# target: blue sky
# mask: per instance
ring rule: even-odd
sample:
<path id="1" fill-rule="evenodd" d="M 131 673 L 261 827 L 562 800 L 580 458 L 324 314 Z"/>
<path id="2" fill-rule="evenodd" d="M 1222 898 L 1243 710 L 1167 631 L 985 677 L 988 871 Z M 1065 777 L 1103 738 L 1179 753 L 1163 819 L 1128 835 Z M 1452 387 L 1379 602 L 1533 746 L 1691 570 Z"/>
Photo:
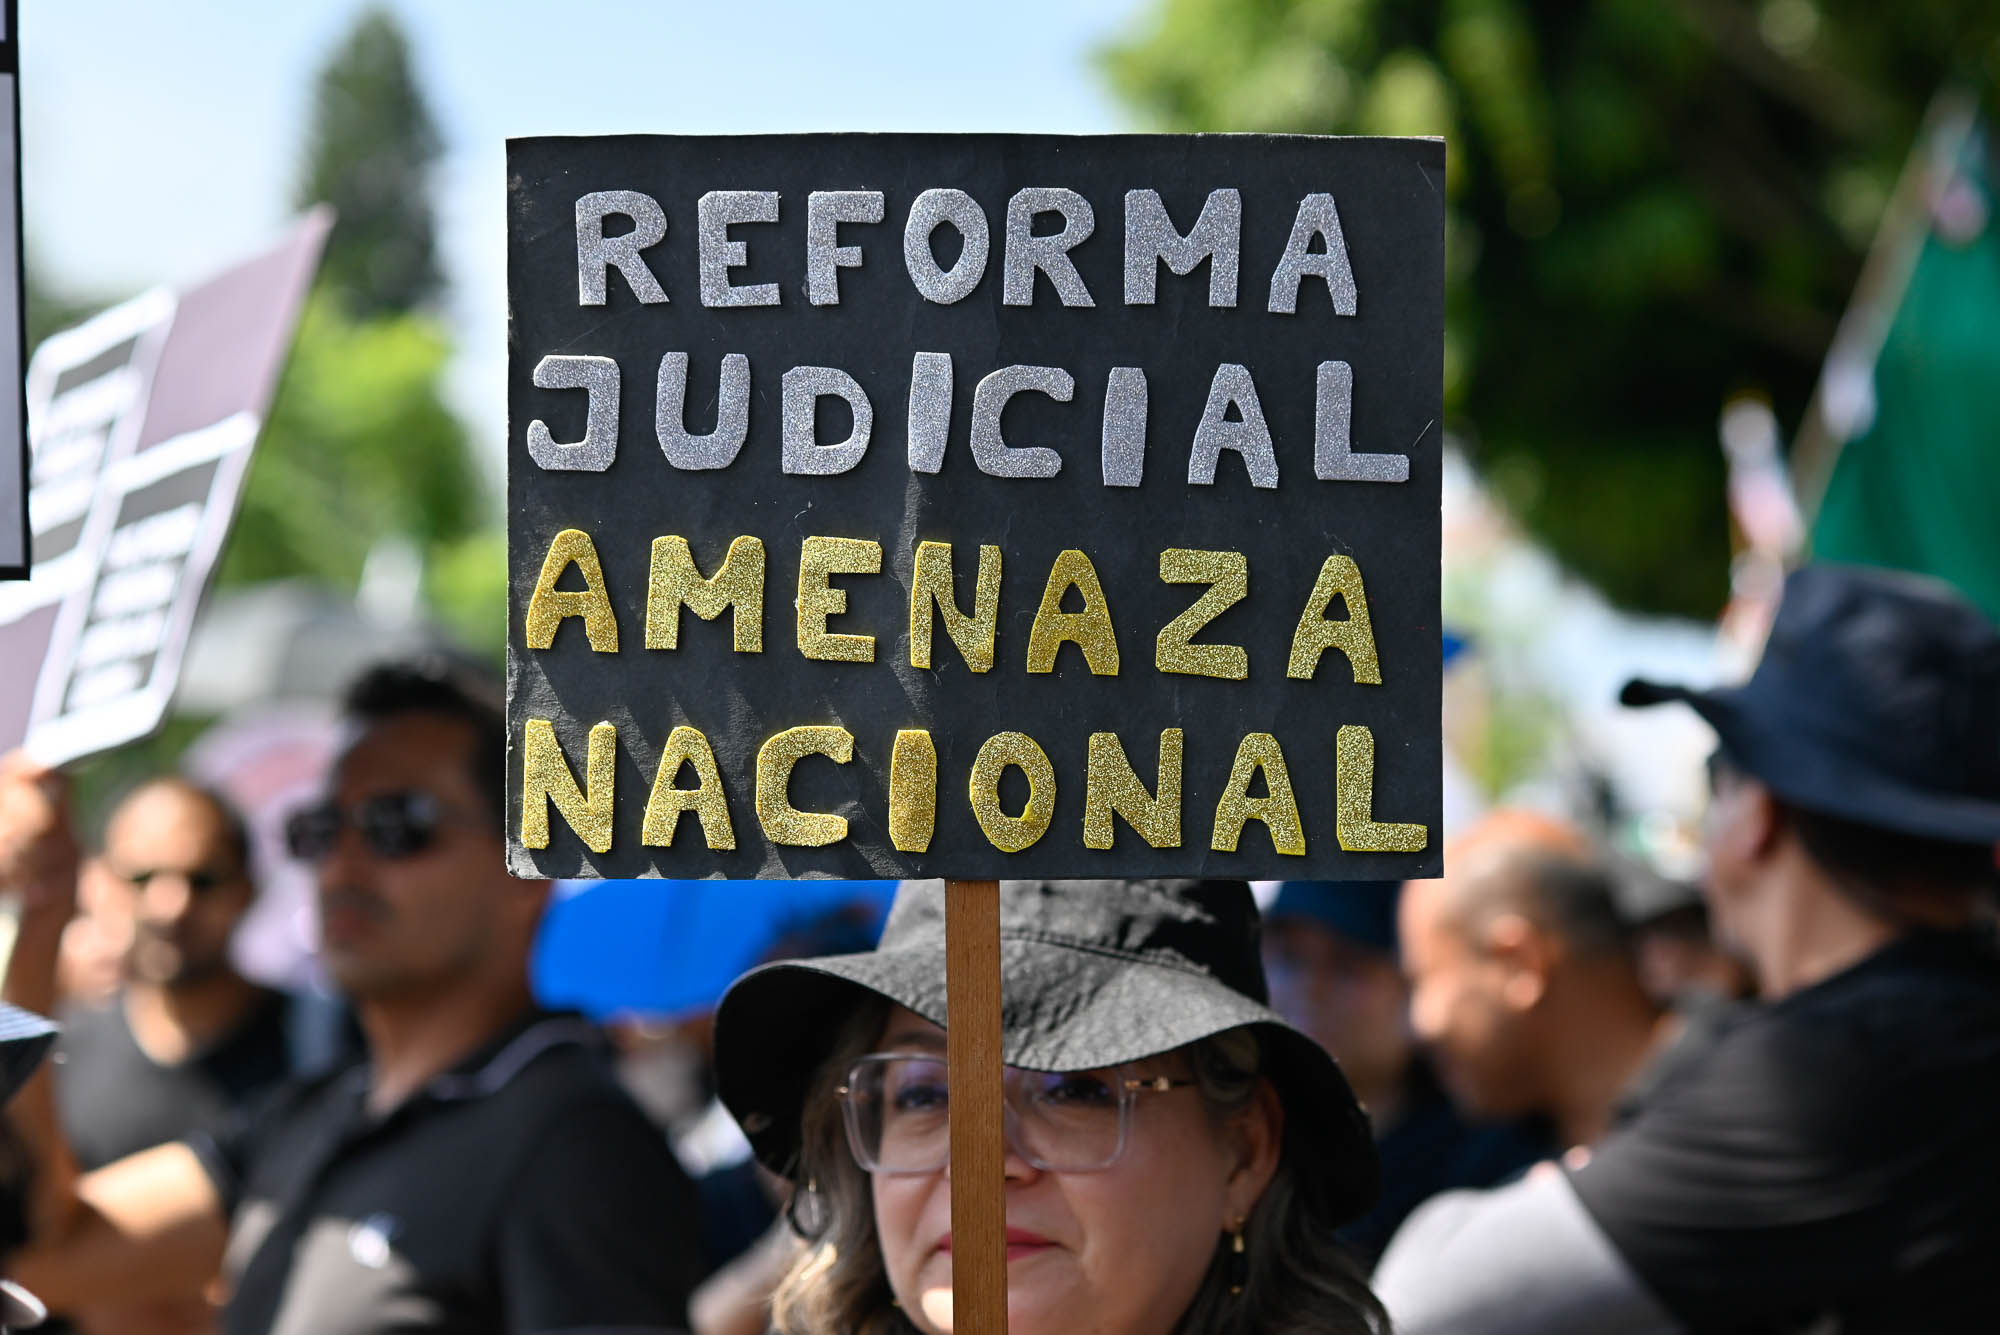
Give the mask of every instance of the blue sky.
<path id="1" fill-rule="evenodd" d="M 497 474 L 504 430 L 504 139 L 527 134 L 925 129 L 1096 132 L 1133 128 L 1096 73 L 1091 53 L 1138 19 L 1146 0 L 1012 0 L 1005 4 L 751 0 L 698 3 L 495 0 L 396 0 L 447 144 L 436 200 L 457 352 L 448 391 Z M 292 211 L 292 191 L 314 70 L 364 6 L 355 0 L 22 0 L 24 207 L 28 240 L 43 270 L 69 292 L 117 295 L 198 278 L 266 242 Z"/>

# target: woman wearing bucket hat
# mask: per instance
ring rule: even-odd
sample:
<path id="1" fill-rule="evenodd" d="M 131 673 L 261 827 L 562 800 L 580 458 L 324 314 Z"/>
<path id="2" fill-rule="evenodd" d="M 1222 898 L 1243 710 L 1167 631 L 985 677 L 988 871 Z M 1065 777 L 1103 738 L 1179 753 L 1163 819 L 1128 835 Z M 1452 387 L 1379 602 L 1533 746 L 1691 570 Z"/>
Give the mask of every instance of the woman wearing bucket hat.
<path id="1" fill-rule="evenodd" d="M 1387 1320 L 1332 1230 L 1367 1207 L 1376 1192 L 1377 1164 L 1367 1121 L 1331 1057 L 1266 1006 L 1254 903 L 1242 881 L 1001 882 L 1009 1330 L 1014 1335 L 1090 1330 L 1110 1335 L 1381 1331 Z M 774 1298 L 775 1326 L 786 1335 L 901 1335 L 950 1331 L 951 1250 L 945 1058 L 944 890 L 937 881 L 905 884 L 874 952 L 769 965 L 737 981 L 716 1017 L 718 1088 L 763 1163 L 795 1184 L 794 1219 L 807 1244 Z"/>

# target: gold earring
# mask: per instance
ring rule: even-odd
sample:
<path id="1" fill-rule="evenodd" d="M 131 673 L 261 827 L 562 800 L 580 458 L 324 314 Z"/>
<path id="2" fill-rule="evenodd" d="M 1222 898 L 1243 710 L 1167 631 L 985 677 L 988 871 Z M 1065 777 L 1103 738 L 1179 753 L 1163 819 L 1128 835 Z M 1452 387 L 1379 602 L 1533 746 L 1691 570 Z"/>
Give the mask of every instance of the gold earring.
<path id="1" fill-rule="evenodd" d="M 1231 1225 L 1231 1253 L 1228 1264 L 1229 1292 L 1231 1296 L 1240 1296 L 1247 1278 L 1248 1267 L 1244 1229 L 1245 1220 L 1240 1217 Z"/>

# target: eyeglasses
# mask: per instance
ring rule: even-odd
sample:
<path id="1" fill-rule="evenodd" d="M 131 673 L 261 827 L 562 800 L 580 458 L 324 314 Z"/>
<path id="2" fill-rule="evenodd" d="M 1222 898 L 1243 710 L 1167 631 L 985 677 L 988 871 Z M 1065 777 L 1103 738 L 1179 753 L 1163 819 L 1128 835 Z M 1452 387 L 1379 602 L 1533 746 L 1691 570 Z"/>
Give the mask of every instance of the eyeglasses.
<path id="1" fill-rule="evenodd" d="M 342 830 L 351 825 L 357 830 L 370 854 L 391 861 L 415 856 L 433 845 L 440 829 L 447 824 L 474 824 L 449 812 L 433 795 L 418 790 L 380 794 L 344 808 L 332 800 L 295 811 L 285 822 L 285 839 L 292 857 L 309 863 L 324 860 L 338 843 Z"/>
<path id="2" fill-rule="evenodd" d="M 1141 1092 L 1163 1092 L 1196 1084 L 1194 1080 L 1141 1076 L 1133 1065 L 1052 1074 L 1005 1067 L 1003 1082 L 1007 1142 L 1029 1163 L 1045 1171 L 1073 1173 L 1106 1170 L 1122 1156 L 1129 1138 L 1133 1105 Z M 938 1057 L 894 1053 L 865 1055 L 851 1067 L 845 1084 L 838 1089 L 850 1148 L 864 1171 L 894 1175 L 930 1173 L 944 1168 L 949 1159 L 949 1084 L 946 1062 Z"/>

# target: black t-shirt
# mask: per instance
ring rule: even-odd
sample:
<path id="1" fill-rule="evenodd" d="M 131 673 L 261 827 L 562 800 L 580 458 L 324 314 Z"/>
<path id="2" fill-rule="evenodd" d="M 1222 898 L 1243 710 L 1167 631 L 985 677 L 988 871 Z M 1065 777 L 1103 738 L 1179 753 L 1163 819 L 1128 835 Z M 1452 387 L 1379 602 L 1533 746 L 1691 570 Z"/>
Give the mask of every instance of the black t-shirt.
<path id="1" fill-rule="evenodd" d="M 140 1048 L 129 1025 L 121 996 L 101 1006 L 70 1008 L 62 1017 L 57 1088 L 62 1125 L 85 1172 L 133 1153 L 184 1137 L 194 1130 L 218 1128 L 230 1114 L 292 1075 L 289 999 L 277 992 L 261 991 L 241 1021 L 224 1037 L 180 1064 L 158 1064 Z"/>
<path id="2" fill-rule="evenodd" d="M 1472 1123 L 1462 1119 L 1425 1061 L 1416 1059 L 1406 1081 L 1403 1115 L 1376 1138 L 1381 1164 L 1381 1193 L 1369 1212 L 1340 1229 L 1340 1239 L 1372 1266 L 1407 1216 L 1419 1205 L 1442 1191 L 1495 1186 L 1556 1151 L 1552 1138 L 1537 1123 Z"/>
<path id="3" fill-rule="evenodd" d="M 1769 1005 L 1743 1007 L 1723 1017 L 1702 1059 L 1677 1065 L 1663 1077 L 1638 1115 L 1609 1134 L 1570 1181 L 1590 1214 L 1655 1295 L 1688 1327 L 1703 1332 L 1795 1332 L 1832 1316 L 1841 1334 L 2000 1332 L 2000 1089 L 2000 961 L 1989 942 L 1969 934 L 1919 933 L 1901 939 L 1848 970 Z"/>
<path id="4" fill-rule="evenodd" d="M 226 1335 L 365 1335 L 426 1331 L 473 1335 L 534 1335 L 609 1330 L 638 1335 L 683 1329 L 687 1296 L 704 1271 L 695 1193 L 661 1135 L 614 1082 L 588 1026 L 573 1017 L 534 1015 L 382 1118 L 365 1111 L 366 1068 L 280 1091 L 268 1107 L 224 1135 L 191 1137 L 232 1218 L 224 1271 L 232 1291 L 221 1326 Z"/>

